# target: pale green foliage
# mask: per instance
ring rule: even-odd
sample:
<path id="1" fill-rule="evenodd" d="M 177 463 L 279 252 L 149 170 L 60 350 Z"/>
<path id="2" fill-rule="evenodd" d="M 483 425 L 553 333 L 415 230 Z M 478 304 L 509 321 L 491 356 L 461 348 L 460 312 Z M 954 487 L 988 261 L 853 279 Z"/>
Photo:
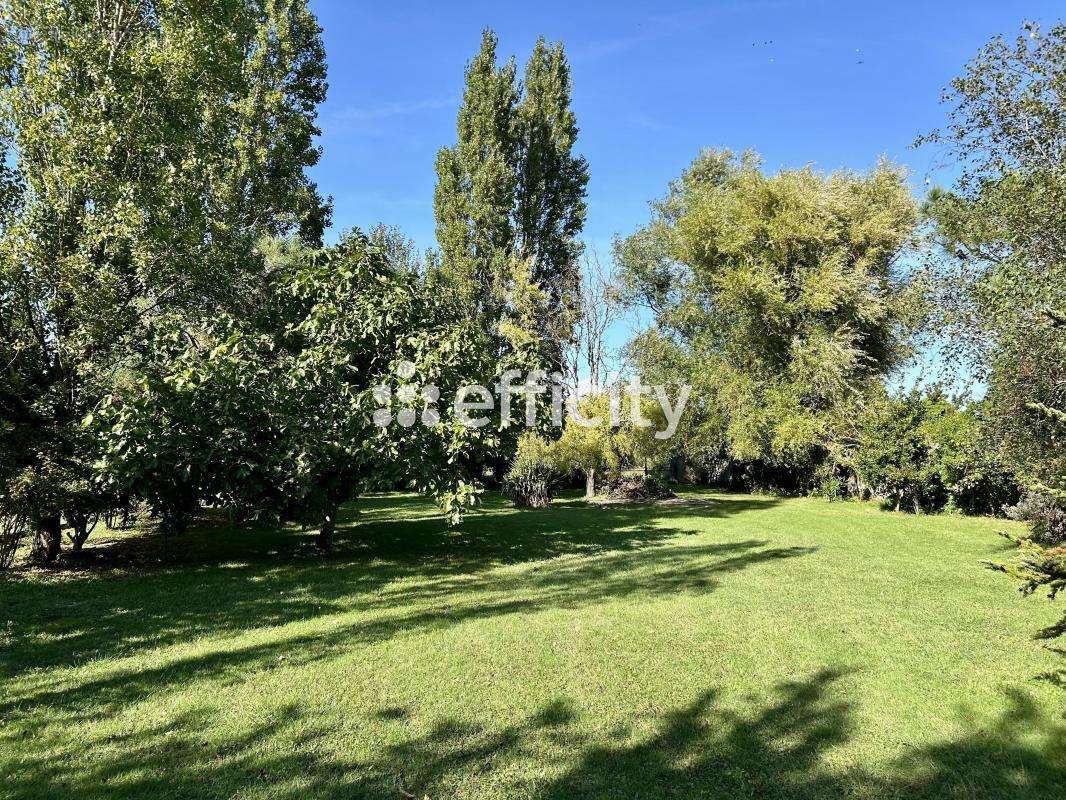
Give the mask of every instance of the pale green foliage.
<path id="1" fill-rule="evenodd" d="M 562 435 L 554 445 L 555 462 L 560 472 L 579 472 L 586 475 L 606 472 L 609 481 L 617 480 L 623 467 L 648 464 L 653 467 L 659 467 L 669 454 L 668 441 L 656 438 L 655 433 L 666 428 L 665 418 L 660 405 L 644 395 L 641 400 L 640 411 L 644 424 L 634 419 L 630 398 L 620 396 L 614 400 L 616 411 L 612 416 L 612 401 L 609 393 L 601 392 L 581 399 L 577 407 L 582 419 L 596 424 L 580 424 L 572 419 L 568 419 Z"/>
<path id="2" fill-rule="evenodd" d="M 610 402 L 607 394 L 599 394 L 580 399 L 578 406 L 579 413 L 587 420 L 599 419 L 599 423 L 595 425 L 580 425 L 569 419 L 561 436 L 555 444 L 555 460 L 560 472 L 580 472 L 584 474 L 606 471 L 617 473 L 621 465 L 620 453 L 612 447 L 612 436 L 610 420 Z"/>
<path id="3" fill-rule="evenodd" d="M 526 432 L 519 437 L 515 454 L 505 480 L 505 490 L 517 507 L 545 507 L 550 503 L 552 496 L 552 489 L 559 476 L 559 468 L 555 444 L 532 432 Z"/>
<path id="4" fill-rule="evenodd" d="M 1019 556 L 1013 563 L 985 562 L 989 567 L 1009 574 L 1022 582 L 1021 592 L 1026 596 L 1042 591 L 1046 592 L 1048 599 L 1055 600 L 1066 587 L 1066 547 L 1060 545 L 1050 547 L 1029 537 L 1006 536 L 1019 547 Z M 1061 620 L 1037 632 L 1035 639 L 1053 639 L 1066 634 L 1066 612 Z M 1061 506 L 1051 512 L 1058 515 L 1058 522 L 1061 527 L 1063 512 Z M 1034 518 L 1023 516 L 1022 520 L 1031 524 Z"/>
<path id="5" fill-rule="evenodd" d="M 841 172 L 824 175 L 807 168 L 766 176 L 754 155 L 707 151 L 672 185 L 667 196 L 655 204 L 651 223 L 615 245 L 632 296 L 656 312 L 656 329 L 635 348 L 642 371 L 662 371 L 646 356 L 673 350 L 674 380 L 707 388 L 709 430 L 719 427 L 734 457 L 800 463 L 833 444 L 840 419 L 854 403 L 907 355 L 907 331 L 916 316 L 916 305 L 897 264 L 913 233 L 917 213 L 901 171 L 883 163 L 867 174 Z"/>
<path id="6" fill-rule="evenodd" d="M 628 398 L 616 398 L 613 402 L 608 392 L 580 397 L 577 410 L 584 423 L 568 417 L 561 436 L 553 442 L 531 432 L 524 433 L 519 439 L 516 453 L 507 476 L 508 491 L 517 504 L 538 506 L 550 503 L 552 486 L 560 477 L 575 473 L 586 475 L 589 496 L 595 492 L 597 475 L 611 484 L 617 482 L 624 468 L 634 466 L 659 467 L 669 454 L 668 442 L 656 438 L 655 432 L 666 427 L 665 417 L 659 405 L 645 396 L 640 405 L 644 425 L 633 418 Z"/>

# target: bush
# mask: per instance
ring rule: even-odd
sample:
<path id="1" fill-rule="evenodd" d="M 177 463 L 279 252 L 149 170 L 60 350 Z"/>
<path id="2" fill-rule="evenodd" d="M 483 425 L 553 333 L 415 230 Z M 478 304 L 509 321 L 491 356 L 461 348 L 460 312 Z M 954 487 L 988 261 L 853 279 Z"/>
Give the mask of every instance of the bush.
<path id="1" fill-rule="evenodd" d="M 552 445 L 542 438 L 534 434 L 527 433 L 520 438 L 517 451 L 509 471 L 505 479 L 505 491 L 516 507 L 526 507 L 541 508 L 546 507 L 551 503 L 553 487 L 558 477 L 555 454 Z"/>
<path id="2" fill-rule="evenodd" d="M 960 511 L 971 514 L 999 514 L 1008 505 L 1017 502 L 1020 491 L 1013 472 L 1002 462 L 987 436 L 983 404 L 960 406 L 935 388 L 926 392 L 916 390 L 898 397 L 885 396 L 871 406 L 860 426 L 859 444 L 852 458 L 857 477 L 877 495 L 895 505 L 917 511 Z"/>
<path id="3" fill-rule="evenodd" d="M 1029 492 L 1017 505 L 1007 509 L 1007 515 L 1012 519 L 1028 523 L 1031 529 L 1031 538 L 1039 544 L 1053 546 L 1066 544 L 1066 509 L 1062 502 L 1049 495 L 1038 492 Z"/>
<path id="4" fill-rule="evenodd" d="M 672 498 L 676 496 L 667 486 L 654 476 L 620 478 L 610 489 L 610 499 L 637 502 Z"/>

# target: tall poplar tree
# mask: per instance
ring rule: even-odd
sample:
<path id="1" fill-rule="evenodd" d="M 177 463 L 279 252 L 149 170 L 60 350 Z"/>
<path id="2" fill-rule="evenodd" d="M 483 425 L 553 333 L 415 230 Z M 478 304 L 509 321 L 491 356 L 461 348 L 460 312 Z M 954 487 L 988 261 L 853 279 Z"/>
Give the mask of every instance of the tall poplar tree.
<path id="1" fill-rule="evenodd" d="M 513 58 L 500 66 L 497 62 L 497 37 L 486 29 L 480 51 L 467 66 L 465 90 L 457 121 L 458 143 L 438 153 L 435 206 L 442 275 L 463 305 L 481 316 L 496 333 L 497 355 L 505 359 L 525 352 L 524 364 L 554 370 L 562 368 L 563 346 L 571 338 L 579 299 L 581 243 L 577 240 L 584 223 L 588 169 L 585 159 L 573 154 L 578 131 L 571 106 L 571 78 L 563 47 L 538 40 L 519 85 Z"/>

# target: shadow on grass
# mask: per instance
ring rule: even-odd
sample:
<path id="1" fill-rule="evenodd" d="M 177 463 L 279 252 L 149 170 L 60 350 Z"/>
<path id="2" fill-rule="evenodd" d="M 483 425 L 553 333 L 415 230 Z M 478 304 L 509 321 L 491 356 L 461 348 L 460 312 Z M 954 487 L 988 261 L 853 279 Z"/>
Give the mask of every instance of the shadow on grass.
<path id="1" fill-rule="evenodd" d="M 26 758 L 11 779 L 19 797 L 188 797 L 357 798 L 452 797 L 461 789 L 464 796 L 525 797 L 537 800 L 591 800 L 595 798 L 711 798 L 786 798 L 808 800 L 848 797 L 929 800 L 937 798 L 1048 800 L 1059 797 L 1066 774 L 1066 726 L 1043 717 L 1022 694 L 1012 694 L 1008 708 L 992 725 L 960 720 L 964 732 L 958 739 L 915 750 L 906 757 L 875 766 L 841 762 L 832 752 L 855 732 L 851 705 L 841 698 L 840 684 L 849 671 L 827 668 L 802 680 L 780 683 L 771 697 L 745 704 L 740 712 L 713 688 L 650 722 L 641 719 L 639 729 L 598 730 L 569 699 L 560 696 L 516 723 L 483 725 L 446 718 L 433 721 L 424 734 L 391 738 L 364 761 L 337 754 L 331 735 L 293 706 L 283 707 L 259 726 L 222 740 L 211 736 L 211 714 L 191 711 L 163 725 L 103 742 L 97 758 L 82 763 L 52 758 Z M 386 707 L 373 714 L 374 724 L 406 725 L 413 711 Z"/>
<path id="2" fill-rule="evenodd" d="M 300 556 L 303 536 L 293 531 L 267 530 L 254 556 L 240 562 L 202 563 L 213 542 L 225 553 L 235 536 L 250 535 L 206 525 L 188 536 L 188 562 L 160 568 L 57 576 L 45 580 L 7 581 L 0 602 L 0 619 L 11 619 L 0 655 L 0 680 L 30 669 L 40 672 L 0 697 L 0 714 L 44 706 L 68 709 L 117 707 L 167 687 L 206 677 L 238 680 L 242 672 L 275 666 L 281 656 L 296 664 L 322 659 L 359 644 L 423 632 L 469 620 L 555 608 L 575 608 L 626 595 L 713 591 L 724 576 L 766 562 L 805 555 L 810 548 L 774 548 L 764 539 L 687 545 L 672 520 L 695 513 L 682 507 L 594 508 L 581 504 L 517 513 L 496 504 L 455 532 L 415 499 L 371 498 L 359 513 L 348 512 L 339 535 L 341 553 L 325 558 Z M 142 652 L 209 637 L 194 655 L 177 654 L 156 666 L 121 662 Z M 720 516 L 769 505 L 770 501 L 736 497 L 698 508 L 698 517 Z M 95 670 L 92 680 L 57 679 L 46 671 L 94 660 L 115 662 Z M 251 644 L 241 643 L 240 633 L 254 629 L 266 634 Z M 312 630 L 292 624 L 313 621 Z"/>

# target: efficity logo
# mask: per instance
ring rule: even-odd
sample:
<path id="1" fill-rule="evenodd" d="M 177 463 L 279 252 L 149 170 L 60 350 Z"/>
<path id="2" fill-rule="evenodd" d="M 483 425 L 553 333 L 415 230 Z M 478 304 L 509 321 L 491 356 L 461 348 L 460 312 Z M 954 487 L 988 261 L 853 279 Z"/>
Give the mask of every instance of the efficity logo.
<path id="1" fill-rule="evenodd" d="M 612 426 L 619 426 L 624 419 L 639 428 L 657 427 L 654 436 L 661 440 L 669 439 L 676 431 L 691 395 L 691 386 L 681 384 L 672 402 L 665 386 L 645 386 L 636 375 L 624 383 L 617 383 L 602 392 L 608 399 L 606 415 L 586 415 L 581 408 L 581 401 L 591 393 L 567 392 L 561 373 L 548 374 L 539 370 L 524 374 L 517 370 L 508 370 L 491 388 L 478 384 L 467 384 L 460 387 L 448 405 L 455 420 L 468 427 L 479 428 L 489 425 L 492 420 L 489 415 L 499 409 L 501 429 L 515 424 L 514 413 L 518 404 L 523 407 L 520 423 L 529 428 L 535 428 L 545 399 L 549 402 L 551 426 L 558 428 L 571 423 L 583 427 L 597 427 L 607 422 Z M 407 429 L 419 424 L 430 427 L 440 424 L 441 392 L 436 385 L 419 385 L 413 381 L 418 370 L 412 362 L 404 361 L 397 366 L 397 375 L 402 382 L 395 389 L 385 384 L 373 389 L 373 397 L 378 407 L 373 413 L 373 424 L 384 429 L 395 423 Z M 646 402 L 652 398 L 657 402 L 662 417 L 650 418 L 644 412 L 656 408 Z"/>

